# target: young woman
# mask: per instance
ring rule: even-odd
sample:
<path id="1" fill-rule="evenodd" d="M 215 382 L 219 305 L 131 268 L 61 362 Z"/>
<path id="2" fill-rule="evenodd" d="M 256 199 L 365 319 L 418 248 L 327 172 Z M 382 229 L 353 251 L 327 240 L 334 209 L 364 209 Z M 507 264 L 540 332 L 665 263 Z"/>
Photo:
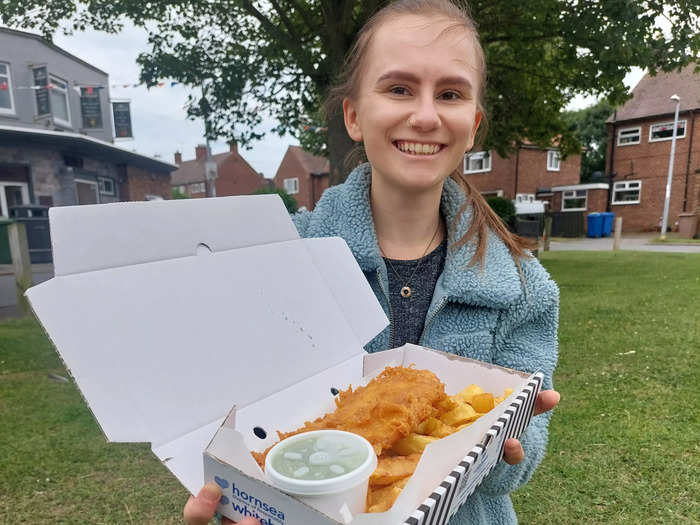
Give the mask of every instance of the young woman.
<path id="1" fill-rule="evenodd" d="M 344 184 L 328 189 L 314 210 L 294 217 L 299 233 L 305 237 L 342 236 L 347 242 L 389 318 L 391 325 L 366 346 L 368 352 L 383 350 L 411 342 L 519 370 L 544 372 L 544 388 L 551 388 L 557 352 L 558 290 L 538 261 L 530 256 L 523 241 L 509 233 L 481 196 L 461 175 L 464 153 L 471 150 L 484 119 L 485 58 L 472 20 L 449 0 L 398 0 L 378 12 L 363 28 L 349 57 L 345 73 L 328 104 L 341 98 L 347 132 L 353 140 L 363 145 L 369 162 L 354 169 Z M 450 524 L 517 524 L 509 493 L 527 481 L 545 454 L 549 413 L 559 400 L 558 392 L 546 389 L 538 397 L 536 416 L 520 440 L 506 440 L 504 458 L 451 520 Z M 216 487 L 208 486 L 184 508 L 189 523 L 206 523 L 218 499 Z"/>

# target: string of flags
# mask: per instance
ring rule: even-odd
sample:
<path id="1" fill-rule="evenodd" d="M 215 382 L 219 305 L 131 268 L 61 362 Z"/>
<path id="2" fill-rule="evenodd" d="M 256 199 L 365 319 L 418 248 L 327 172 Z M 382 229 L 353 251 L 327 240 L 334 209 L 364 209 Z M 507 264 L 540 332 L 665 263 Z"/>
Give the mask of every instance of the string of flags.
<path id="1" fill-rule="evenodd" d="M 70 87 L 77 92 L 80 93 L 82 88 L 86 89 L 87 95 L 92 95 L 94 90 L 103 89 L 105 85 L 90 85 L 76 84 Z M 44 85 L 34 86 L 16 86 L 15 89 L 24 89 L 33 90 L 62 88 L 50 82 Z M 110 84 L 111 89 L 124 88 L 130 88 L 145 87 L 145 84 L 141 83 L 129 83 L 125 84 Z M 161 81 L 151 88 L 174 87 L 183 83 L 180 82 L 172 81 L 169 82 Z M 2 81 L 0 84 L 0 91 L 7 91 L 9 88 L 7 81 Z"/>
<path id="2" fill-rule="evenodd" d="M 327 131 L 328 127 L 322 127 L 307 125 L 306 125 L 302 127 L 303 131 L 322 132 Z"/>

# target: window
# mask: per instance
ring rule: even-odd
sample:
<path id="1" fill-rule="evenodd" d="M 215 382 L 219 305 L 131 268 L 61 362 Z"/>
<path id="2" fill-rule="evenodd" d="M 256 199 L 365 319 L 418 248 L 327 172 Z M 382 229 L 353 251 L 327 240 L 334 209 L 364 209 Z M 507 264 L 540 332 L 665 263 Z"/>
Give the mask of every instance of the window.
<path id="1" fill-rule="evenodd" d="M 287 193 L 291 195 L 299 192 L 298 178 L 289 178 L 284 180 L 284 188 Z"/>
<path id="2" fill-rule="evenodd" d="M 547 155 L 547 171 L 560 171 L 560 156 L 558 151 L 554 150 L 548 150 Z"/>
<path id="3" fill-rule="evenodd" d="M 70 111 L 68 92 L 68 87 L 66 83 L 53 76 L 50 76 L 50 95 L 51 107 L 54 120 L 57 123 L 69 127 L 71 126 Z"/>
<path id="4" fill-rule="evenodd" d="M 197 183 L 189 184 L 189 190 L 190 194 L 203 193 L 205 193 L 206 189 L 204 181 L 203 182 Z"/>
<path id="5" fill-rule="evenodd" d="M 491 197 L 503 197 L 504 192 L 500 189 L 496 190 L 492 190 L 479 192 L 486 198 Z"/>
<path id="6" fill-rule="evenodd" d="M 0 62 L 0 114 L 14 114 L 14 105 L 9 64 Z"/>
<path id="7" fill-rule="evenodd" d="M 650 126 L 649 142 L 672 140 L 673 130 L 673 122 L 665 122 L 667 123 L 654 124 Z M 676 138 L 681 138 L 685 137 L 686 121 L 684 120 L 678 122 L 677 132 Z"/>
<path id="8" fill-rule="evenodd" d="M 464 156 L 464 174 L 487 172 L 491 170 L 491 153 L 486 151 L 467 154 Z"/>
<path id="9" fill-rule="evenodd" d="M 585 211 L 587 208 L 587 190 L 571 190 L 569 191 L 564 191 L 562 197 L 562 211 Z"/>
<path id="10" fill-rule="evenodd" d="M 636 127 L 634 128 L 626 128 L 618 130 L 617 145 L 621 146 L 628 145 L 639 144 L 641 141 L 641 127 Z"/>
<path id="11" fill-rule="evenodd" d="M 613 188 L 612 204 L 616 204 L 620 205 L 625 204 L 636 204 L 640 203 L 642 181 L 622 181 L 620 182 L 615 182 Z"/>
<path id="12" fill-rule="evenodd" d="M 114 186 L 114 182 L 112 178 L 98 177 L 100 192 L 106 195 L 114 195 L 115 193 Z"/>

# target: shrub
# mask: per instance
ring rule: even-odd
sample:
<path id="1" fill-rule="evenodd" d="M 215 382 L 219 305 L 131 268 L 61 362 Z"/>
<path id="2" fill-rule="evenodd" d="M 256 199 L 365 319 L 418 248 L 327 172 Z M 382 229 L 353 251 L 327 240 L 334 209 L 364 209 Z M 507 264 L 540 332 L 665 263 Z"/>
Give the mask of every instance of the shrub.
<path id="1" fill-rule="evenodd" d="M 288 194 L 284 189 L 272 187 L 268 187 L 259 189 L 253 192 L 253 194 L 278 194 L 281 198 L 285 206 L 290 214 L 295 213 L 298 209 L 298 204 L 295 198 Z"/>
<path id="2" fill-rule="evenodd" d="M 487 198 L 487 203 L 503 221 L 506 225 L 510 225 L 515 217 L 516 211 L 514 203 L 510 200 L 502 197 L 495 196 Z"/>

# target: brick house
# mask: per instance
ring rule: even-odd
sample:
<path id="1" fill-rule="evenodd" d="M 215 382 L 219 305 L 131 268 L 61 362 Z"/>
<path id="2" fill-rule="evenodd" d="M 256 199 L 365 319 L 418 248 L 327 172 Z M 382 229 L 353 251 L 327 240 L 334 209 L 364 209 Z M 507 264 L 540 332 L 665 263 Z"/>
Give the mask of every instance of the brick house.
<path id="1" fill-rule="evenodd" d="M 486 196 L 499 196 L 513 200 L 522 195 L 537 195 L 537 198 L 548 203 L 551 211 L 560 211 L 562 200 L 561 194 L 555 204 L 555 193 L 566 191 L 587 191 L 587 188 L 579 189 L 581 155 L 571 155 L 564 160 L 560 158 L 558 151 L 554 148 L 543 149 L 527 143 L 520 145 L 512 155 L 506 158 L 502 157 L 495 152 L 479 151 L 464 155 L 463 173 L 477 190 Z M 565 204 L 569 205 L 569 200 L 564 198 Z M 555 207 L 558 202 L 559 207 Z"/>
<path id="2" fill-rule="evenodd" d="M 655 76 L 645 75 L 632 91 L 632 98 L 616 110 L 607 121 L 608 135 L 607 170 L 613 181 L 609 199 L 612 212 L 623 218 L 623 231 L 634 232 L 659 230 L 663 212 L 672 138 L 675 104 L 670 97 L 676 93 L 680 98 L 680 105 L 668 222 L 670 229 L 674 226 L 681 212 L 694 212 L 700 204 L 700 120 L 695 117 L 700 111 L 700 73 L 695 73 L 692 64 L 679 72 L 659 73 Z"/>
<path id="3" fill-rule="evenodd" d="M 285 190 L 295 198 L 300 208 L 312 210 L 329 184 L 329 162 L 326 158 L 315 156 L 305 151 L 299 146 L 289 146 L 274 177 L 274 186 Z"/>
<path id="4" fill-rule="evenodd" d="M 259 189 L 268 187 L 269 183 L 262 174 L 255 171 L 245 159 L 239 154 L 236 142 L 231 142 L 229 151 L 210 156 L 217 166 L 217 177 L 215 181 L 215 196 L 248 195 Z M 180 167 L 172 173 L 171 184 L 173 189 L 181 194 L 194 198 L 206 197 L 206 187 L 205 166 L 207 155 L 207 145 L 198 145 L 195 149 L 195 159 L 183 162 L 181 152 L 176 152 L 174 156 L 175 163 Z"/>
<path id="5" fill-rule="evenodd" d="M 170 194 L 170 173 L 176 166 L 158 159 L 126 150 L 115 146 L 108 74 L 37 35 L 0 27 L 0 217 L 8 217 L 10 207 L 27 204 L 53 206 L 167 198 Z"/>

